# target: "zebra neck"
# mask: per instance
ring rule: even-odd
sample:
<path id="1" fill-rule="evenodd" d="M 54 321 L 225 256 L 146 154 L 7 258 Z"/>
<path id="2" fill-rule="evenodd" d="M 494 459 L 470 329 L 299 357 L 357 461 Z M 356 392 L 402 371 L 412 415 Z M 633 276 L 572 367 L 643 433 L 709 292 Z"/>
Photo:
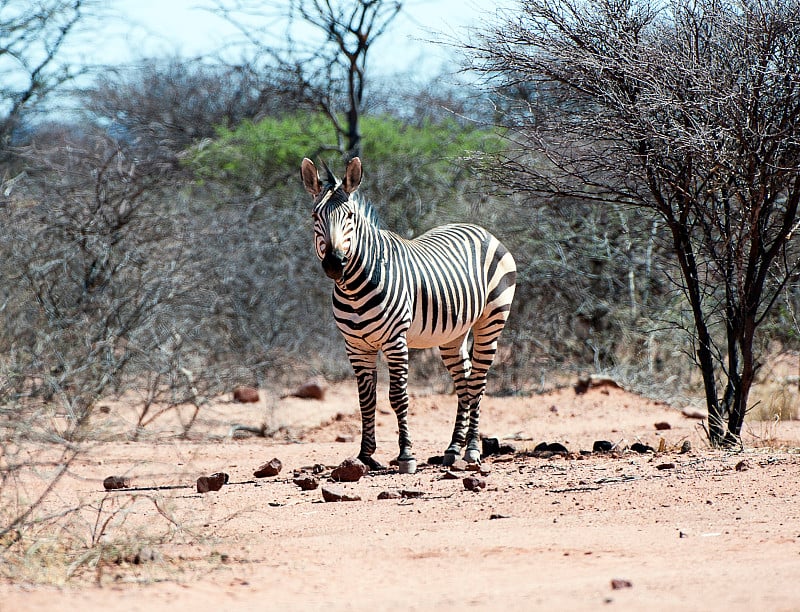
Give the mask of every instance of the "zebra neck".
<path id="1" fill-rule="evenodd" d="M 388 242 L 377 227 L 362 218 L 356 225 L 353 243 L 351 247 L 352 255 L 341 281 L 336 283 L 336 291 L 342 295 L 354 295 L 381 290 L 385 283 L 385 270 L 389 255 Z"/>

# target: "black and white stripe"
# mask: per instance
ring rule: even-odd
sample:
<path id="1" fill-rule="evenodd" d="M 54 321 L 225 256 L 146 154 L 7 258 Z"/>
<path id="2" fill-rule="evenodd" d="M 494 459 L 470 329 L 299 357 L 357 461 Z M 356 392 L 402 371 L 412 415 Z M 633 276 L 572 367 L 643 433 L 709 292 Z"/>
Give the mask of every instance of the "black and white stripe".
<path id="1" fill-rule="evenodd" d="M 479 226 L 464 224 L 442 225 L 410 241 L 378 227 L 373 208 L 354 194 L 363 177 L 360 158 L 355 158 L 348 163 L 343 180 L 336 179 L 327 168 L 324 184 L 314 164 L 305 158 L 300 169 L 305 187 L 314 199 L 314 231 L 316 252 L 327 275 L 335 281 L 332 300 L 335 321 L 345 340 L 347 352 L 357 378 L 362 419 L 362 438 L 359 458 L 373 468 L 381 467 L 372 457 L 375 450 L 376 367 L 378 350 L 384 353 L 390 376 L 389 401 L 398 418 L 401 467 L 413 465 L 407 418 L 408 349 L 439 346 L 443 361 L 454 380 L 459 406 L 452 439 L 445 453 L 445 462 L 452 463 L 466 444 L 465 459 L 476 462 L 480 457 L 479 440 L 480 403 L 485 389 L 487 373 L 494 359 L 498 339 L 506 323 L 515 290 L 516 266 L 512 256 L 496 238 Z"/>

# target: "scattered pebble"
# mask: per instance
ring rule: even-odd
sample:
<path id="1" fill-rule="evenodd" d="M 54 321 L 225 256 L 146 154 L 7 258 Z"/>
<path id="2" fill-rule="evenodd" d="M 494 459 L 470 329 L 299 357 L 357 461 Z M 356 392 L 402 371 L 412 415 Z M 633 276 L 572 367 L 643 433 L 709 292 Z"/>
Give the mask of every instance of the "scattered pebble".
<path id="1" fill-rule="evenodd" d="M 707 413 L 699 409 L 687 407 L 681 410 L 684 417 L 701 420 L 707 418 Z"/>
<path id="2" fill-rule="evenodd" d="M 656 451 L 653 447 L 638 442 L 631 445 L 630 450 L 642 454 L 649 453 L 653 453 Z"/>
<path id="3" fill-rule="evenodd" d="M 319 480 L 315 476 L 311 475 L 301 475 L 293 478 L 293 483 L 298 486 L 304 491 L 312 490 L 316 489 L 319 485 Z"/>
<path id="4" fill-rule="evenodd" d="M 655 429 L 660 431 L 663 430 L 669 430 L 672 428 L 669 422 L 656 422 L 654 425 Z"/>
<path id="5" fill-rule="evenodd" d="M 604 440 L 597 440 L 593 444 L 592 452 L 598 452 L 602 453 L 609 452 L 613 449 L 614 445 L 612 442 Z"/>
<path id="6" fill-rule="evenodd" d="M 742 471 L 746 471 L 752 468 L 752 466 L 748 460 L 746 459 L 745 459 L 738 462 L 735 467 L 735 470 L 740 472 Z"/>
<path id="7" fill-rule="evenodd" d="M 676 466 L 675 463 L 669 462 L 665 463 L 663 463 L 656 466 L 657 470 L 666 470 L 675 469 Z"/>
<path id="8" fill-rule="evenodd" d="M 103 484 L 105 490 L 111 490 L 122 489 L 130 487 L 130 478 L 123 476 L 110 476 L 104 479 Z"/>
<path id="9" fill-rule="evenodd" d="M 243 386 L 237 386 L 233 391 L 233 401 L 240 403 L 254 403 L 259 401 L 259 393 L 256 388 L 242 385 Z"/>
<path id="10" fill-rule="evenodd" d="M 624 579 L 611 579 L 611 585 L 612 589 L 617 590 L 625 588 L 630 588 L 633 586 L 631 581 Z"/>
<path id="11" fill-rule="evenodd" d="M 338 487 L 326 486 L 321 489 L 323 498 L 325 502 L 337 502 L 356 501 L 360 501 L 361 497 L 355 494 L 350 494 Z"/>
<path id="12" fill-rule="evenodd" d="M 277 458 L 274 458 L 268 462 L 263 464 L 253 472 L 255 478 L 260 478 L 278 475 L 281 471 L 283 466 L 281 461 Z"/>
<path id="13" fill-rule="evenodd" d="M 198 478 L 196 484 L 198 494 L 199 493 L 205 493 L 211 491 L 219 491 L 225 483 L 226 485 L 230 477 L 225 473 L 221 472 L 219 473 L 215 473 L 209 476 L 203 476 Z"/>
<path id="14" fill-rule="evenodd" d="M 331 479 L 340 482 L 358 482 L 370 469 L 361 461 L 357 458 L 352 457 L 345 460 L 336 468 L 331 472 Z"/>
<path id="15" fill-rule="evenodd" d="M 463 483 L 466 490 L 477 492 L 486 487 L 486 482 L 483 478 L 476 476 L 468 476 L 463 479 Z"/>
<path id="16" fill-rule="evenodd" d="M 324 400 L 326 390 L 325 385 L 317 381 L 309 381 L 297 387 L 293 393 L 291 393 L 292 396 L 304 399 Z"/>

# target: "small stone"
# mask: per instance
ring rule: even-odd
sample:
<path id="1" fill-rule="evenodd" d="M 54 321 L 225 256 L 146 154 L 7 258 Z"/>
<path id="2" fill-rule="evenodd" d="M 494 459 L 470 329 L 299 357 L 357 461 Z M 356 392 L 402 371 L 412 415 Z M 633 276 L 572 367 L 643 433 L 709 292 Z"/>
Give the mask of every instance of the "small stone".
<path id="1" fill-rule="evenodd" d="M 624 579 L 611 579 L 611 585 L 612 589 L 617 590 L 625 588 L 630 588 L 633 586 L 631 581 Z"/>
<path id="2" fill-rule="evenodd" d="M 449 469 L 454 472 L 462 472 L 467 470 L 468 466 L 467 462 L 462 459 L 457 459 L 459 460 L 454 461 L 452 465 L 449 466 Z"/>
<path id="3" fill-rule="evenodd" d="M 411 499 L 421 498 L 424 494 L 424 492 L 420 490 L 414 490 L 404 489 L 399 491 L 402 498 Z"/>
<path id="4" fill-rule="evenodd" d="M 671 430 L 671 426 L 670 423 L 666 422 L 656 422 L 654 425 L 655 429 L 660 431 L 663 430 Z"/>
<path id="5" fill-rule="evenodd" d="M 123 476 L 110 476 L 104 479 L 103 484 L 105 490 L 111 490 L 122 489 L 130 487 L 130 478 Z"/>
<path id="6" fill-rule="evenodd" d="M 681 410 L 684 417 L 694 419 L 702 420 L 707 418 L 707 413 L 699 409 L 687 407 Z"/>
<path id="7" fill-rule="evenodd" d="M 685 454 L 691 451 L 692 450 L 692 446 L 690 441 L 689 440 L 685 440 L 682 444 L 680 450 L 680 454 Z"/>
<path id="8" fill-rule="evenodd" d="M 603 453 L 609 452 L 613 449 L 614 445 L 612 442 L 604 440 L 597 440 L 593 444 L 592 452 L 596 452 Z"/>
<path id="9" fill-rule="evenodd" d="M 198 494 L 199 493 L 205 493 L 211 491 L 217 491 L 221 489 L 223 485 L 228 482 L 228 474 L 220 472 L 222 473 L 215 473 L 209 476 L 203 476 L 198 478 L 196 484 Z"/>
<path id="10" fill-rule="evenodd" d="M 630 450 L 641 454 L 650 453 L 654 453 L 655 449 L 653 447 L 638 442 L 631 445 Z"/>
<path id="11" fill-rule="evenodd" d="M 325 396 L 325 386 L 321 383 L 317 381 L 309 381 L 299 386 L 292 394 L 295 397 L 306 399 L 323 400 Z"/>
<path id="12" fill-rule="evenodd" d="M 401 492 L 397 490 L 393 490 L 389 491 L 383 491 L 379 494 L 377 498 L 378 500 L 397 499 L 401 499 L 402 497 Z"/>
<path id="13" fill-rule="evenodd" d="M 259 393 L 256 388 L 242 385 L 243 386 L 237 386 L 233 391 L 233 401 L 240 403 L 254 403 L 259 401 Z"/>
<path id="14" fill-rule="evenodd" d="M 293 479 L 294 484 L 300 487 L 301 490 L 305 491 L 312 490 L 316 489 L 319 485 L 319 480 L 315 476 L 309 475 L 301 475 Z"/>
<path id="15" fill-rule="evenodd" d="M 281 471 L 283 466 L 281 461 L 277 458 L 274 458 L 268 462 L 263 464 L 256 469 L 253 474 L 255 478 L 260 478 L 278 475 Z"/>
<path id="16" fill-rule="evenodd" d="M 752 468 L 752 466 L 748 460 L 745 459 L 738 462 L 735 467 L 735 470 L 740 472 L 742 471 L 746 471 Z"/>
<path id="17" fill-rule="evenodd" d="M 568 454 L 568 449 L 563 445 L 559 443 L 551 443 L 547 445 L 546 450 L 554 454 Z"/>
<path id="18" fill-rule="evenodd" d="M 450 479 L 454 480 L 459 478 L 461 477 L 454 472 L 448 469 L 444 471 L 441 478 L 444 479 Z"/>
<path id="19" fill-rule="evenodd" d="M 348 458 L 342 462 L 339 466 L 332 471 L 331 476 L 332 480 L 340 482 L 357 482 L 370 470 L 367 466 L 357 458 Z"/>
<path id="20" fill-rule="evenodd" d="M 489 516 L 490 520 L 494 520 L 510 518 L 508 515 L 501 514 L 497 513 L 494 513 Z"/>
<path id="21" fill-rule="evenodd" d="M 334 502 L 357 501 L 361 500 L 360 496 L 353 494 L 349 494 L 342 489 L 335 487 L 322 487 L 322 495 L 325 502 Z"/>
<path id="22" fill-rule="evenodd" d="M 353 436 L 348 434 L 339 434 L 338 436 L 337 434 L 335 441 L 338 443 L 349 443 L 353 442 Z"/>
<path id="23" fill-rule="evenodd" d="M 666 470 L 675 469 L 676 466 L 675 463 L 669 462 L 667 463 L 663 463 L 656 466 L 657 470 Z"/>
<path id="24" fill-rule="evenodd" d="M 463 479 L 463 483 L 466 490 L 477 492 L 486 487 L 486 482 L 483 478 L 475 476 L 468 476 Z"/>
<path id="25" fill-rule="evenodd" d="M 500 444 L 498 438 L 481 437 L 482 449 L 482 457 L 487 457 L 495 454 L 499 454 Z"/>

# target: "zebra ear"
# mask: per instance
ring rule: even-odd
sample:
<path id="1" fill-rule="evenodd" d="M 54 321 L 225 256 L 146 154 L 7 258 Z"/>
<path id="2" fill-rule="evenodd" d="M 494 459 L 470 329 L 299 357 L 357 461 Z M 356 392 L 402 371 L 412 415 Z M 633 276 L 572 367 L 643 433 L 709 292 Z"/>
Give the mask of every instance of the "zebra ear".
<path id="1" fill-rule="evenodd" d="M 359 186 L 361 182 L 363 174 L 361 161 L 359 157 L 354 157 L 347 165 L 342 185 L 343 189 L 349 194 L 353 193 Z"/>
<path id="2" fill-rule="evenodd" d="M 301 175 L 304 186 L 307 192 L 314 198 L 320 193 L 322 186 L 317 169 L 311 160 L 307 158 L 303 158 L 301 165 Z"/>

